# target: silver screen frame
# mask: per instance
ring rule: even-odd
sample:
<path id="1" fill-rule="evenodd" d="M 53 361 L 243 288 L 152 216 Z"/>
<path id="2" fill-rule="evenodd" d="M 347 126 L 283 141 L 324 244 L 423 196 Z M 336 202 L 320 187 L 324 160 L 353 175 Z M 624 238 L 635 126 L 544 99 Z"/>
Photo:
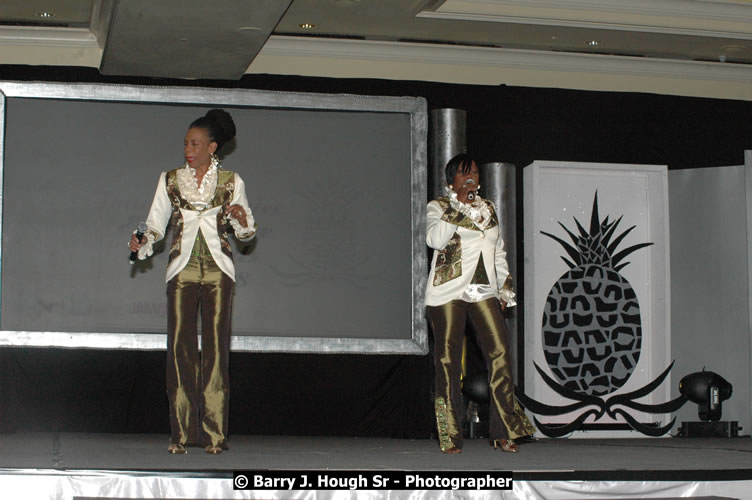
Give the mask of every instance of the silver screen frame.
<path id="1" fill-rule="evenodd" d="M 0 162 L 0 234 L 2 234 L 3 199 L 5 158 L 6 104 L 7 98 L 28 98 L 198 105 L 256 107 L 286 109 L 358 111 L 409 114 L 411 131 L 411 210 L 412 330 L 410 339 L 370 339 L 250 336 L 232 336 L 231 347 L 232 351 L 259 352 L 340 353 L 371 354 L 404 354 L 425 355 L 428 351 L 428 337 L 424 306 L 427 277 L 426 273 L 427 251 L 425 244 L 425 229 L 427 190 L 427 134 L 428 122 L 426 100 L 421 97 L 366 96 L 347 94 L 324 94 L 196 87 L 170 87 L 100 84 L 58 83 L 0 81 Z M 64 332 L 0 330 L 0 346 L 148 350 L 162 350 L 166 348 L 166 334 Z M 2 243 L 0 239 L 0 285 L 2 282 Z"/>

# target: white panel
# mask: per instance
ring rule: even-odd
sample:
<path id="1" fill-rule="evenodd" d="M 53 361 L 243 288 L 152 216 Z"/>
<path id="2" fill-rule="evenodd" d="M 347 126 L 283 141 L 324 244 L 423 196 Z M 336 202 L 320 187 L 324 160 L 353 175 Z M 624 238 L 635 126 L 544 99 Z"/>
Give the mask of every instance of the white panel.
<path id="1" fill-rule="evenodd" d="M 524 182 L 525 266 L 525 395 L 549 406 L 566 406 L 577 402 L 555 393 L 535 369 L 533 362 L 557 382 L 579 383 L 580 387 L 574 391 L 599 397 L 603 400 L 639 389 L 655 380 L 670 365 L 668 204 L 667 199 L 667 168 L 663 166 L 536 161 L 525 169 Z M 599 385 L 591 373 L 562 378 L 567 368 L 576 369 L 588 361 L 565 361 L 566 355 L 582 353 L 581 348 L 547 359 L 545 353 L 555 351 L 544 341 L 542 325 L 545 313 L 551 319 L 553 312 L 546 313 L 546 303 L 553 288 L 570 269 L 560 257 L 572 260 L 561 244 L 540 232 L 547 232 L 575 246 L 560 223 L 573 233 L 579 235 L 575 219 L 589 232 L 595 192 L 598 196 L 599 219 L 613 221 L 622 218 L 609 242 L 614 243 L 618 236 L 631 227 L 635 226 L 611 253 L 615 255 L 633 245 L 650 242 L 654 245 L 636 250 L 618 264 L 630 263 L 618 272 L 632 286 L 638 302 L 641 325 L 641 346 L 636 343 L 632 347 L 634 366 L 615 349 L 628 337 L 618 336 L 618 341 L 610 344 L 614 352 L 606 353 L 608 341 L 591 340 L 584 343 L 597 354 L 606 354 L 605 359 L 617 364 L 607 384 Z M 576 326 L 575 319 L 595 310 L 595 296 L 578 289 L 560 294 L 554 303 L 566 313 L 559 316 L 563 323 L 555 332 L 578 330 L 582 339 L 592 338 L 585 332 L 598 331 L 613 334 L 617 326 L 597 328 L 595 321 L 588 326 Z M 661 404 L 670 400 L 670 376 L 654 391 L 638 401 L 645 404 Z M 538 416 L 540 422 L 551 424 L 571 423 L 580 415 L 598 406 L 590 405 L 560 416 Z M 615 406 L 626 411 L 639 422 L 667 424 L 671 416 L 650 414 Z M 584 422 L 602 424 L 626 423 L 621 417 L 612 418 L 605 414 L 596 420 L 591 416 Z M 636 307 L 625 305 L 621 311 L 634 316 Z M 604 312 L 595 312 L 595 320 L 606 321 L 608 314 Z M 573 346 L 576 336 L 571 336 L 565 346 Z M 604 366 L 599 366 L 598 375 L 608 371 Z M 583 295 L 593 297 L 592 301 L 582 301 Z M 629 289 L 628 285 L 619 285 L 623 291 Z M 570 303 L 561 302 L 569 294 Z M 613 276 L 609 274 L 608 283 L 613 284 Z M 618 383 L 617 378 L 627 379 Z"/>
<path id="2" fill-rule="evenodd" d="M 730 399 L 722 403 L 722 421 L 738 421 L 745 434 L 752 423 L 750 416 L 750 366 L 748 248 L 748 222 L 746 214 L 750 200 L 746 194 L 749 178 L 743 166 L 678 169 L 669 172 L 672 247 L 674 251 L 671 262 L 672 357 L 675 361 L 673 393 L 678 396 L 678 382 L 683 376 L 706 369 L 717 373 L 733 385 L 733 393 Z M 688 403 L 676 413 L 678 422 L 699 420 L 697 404 Z"/>

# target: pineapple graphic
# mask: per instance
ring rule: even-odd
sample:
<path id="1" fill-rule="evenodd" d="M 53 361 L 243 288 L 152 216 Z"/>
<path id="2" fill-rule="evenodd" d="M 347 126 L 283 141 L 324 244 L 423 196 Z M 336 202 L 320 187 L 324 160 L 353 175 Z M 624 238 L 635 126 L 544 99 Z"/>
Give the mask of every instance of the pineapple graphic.
<path id="1" fill-rule="evenodd" d="M 542 319 L 543 345 L 546 360 L 553 374 L 563 386 L 578 393 L 596 396 L 610 394 L 624 385 L 632 374 L 639 360 L 642 340 L 640 308 L 637 297 L 630 283 L 620 272 L 629 262 L 621 262 L 630 254 L 653 243 L 640 243 L 621 250 L 616 249 L 635 225 L 615 236 L 617 228 L 623 217 L 610 222 L 608 216 L 601 222 L 598 210 L 597 190 L 594 198 L 589 232 L 575 219 L 578 234 L 573 233 L 563 223 L 559 223 L 571 240 L 572 244 L 550 233 L 540 232 L 561 244 L 569 258 L 561 256 L 570 269 L 556 281 L 547 297 Z"/>

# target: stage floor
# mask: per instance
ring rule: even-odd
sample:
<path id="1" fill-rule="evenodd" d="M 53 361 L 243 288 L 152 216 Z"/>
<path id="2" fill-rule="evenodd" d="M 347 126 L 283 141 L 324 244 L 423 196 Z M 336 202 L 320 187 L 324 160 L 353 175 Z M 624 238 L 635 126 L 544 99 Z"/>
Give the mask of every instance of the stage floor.
<path id="1" fill-rule="evenodd" d="M 462 455 L 442 455 L 435 440 L 384 439 L 343 437 L 231 436 L 230 450 L 216 456 L 205 454 L 202 448 L 190 448 L 187 455 L 169 455 L 166 451 L 169 436 L 153 434 L 21 433 L 0 435 L 0 491 L 14 494 L 2 497 L 35 500 L 149 499 L 355 500 L 560 500 L 653 498 L 662 500 L 690 497 L 700 499 L 752 499 L 752 438 L 704 438 L 545 439 L 523 444 L 518 455 L 493 450 L 485 440 L 467 440 Z M 514 479 L 513 490 L 447 488 L 364 490 L 332 489 L 236 490 L 232 472 L 305 470 L 320 478 L 334 471 L 357 471 L 351 477 L 388 471 L 396 473 L 426 472 L 461 476 L 463 471 L 511 471 Z"/>
<path id="2" fill-rule="evenodd" d="M 61 471 L 88 470 L 109 471 L 198 472 L 222 475 L 234 471 L 291 469 L 447 471 L 478 470 L 513 470 L 515 480 L 640 480 L 677 481 L 750 480 L 752 476 L 752 440 L 748 437 L 726 438 L 543 439 L 521 445 L 519 454 L 502 453 L 492 449 L 486 440 L 467 440 L 462 455 L 442 455 L 435 440 L 421 440 L 339 437 L 249 436 L 231 436 L 229 450 L 217 456 L 206 455 L 202 448 L 189 448 L 187 455 L 169 455 L 166 451 L 169 436 L 152 434 L 23 433 L 0 435 L 0 470 L 57 470 Z"/>

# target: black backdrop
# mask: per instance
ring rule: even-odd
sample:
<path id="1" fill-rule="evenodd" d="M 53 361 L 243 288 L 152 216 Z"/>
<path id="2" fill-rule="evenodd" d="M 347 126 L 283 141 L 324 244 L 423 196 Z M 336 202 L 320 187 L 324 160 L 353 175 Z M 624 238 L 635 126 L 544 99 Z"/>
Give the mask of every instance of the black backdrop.
<path id="1" fill-rule="evenodd" d="M 520 169 L 536 159 L 668 165 L 670 169 L 744 164 L 743 151 L 752 148 L 752 102 L 626 93 L 581 91 L 498 86 L 480 86 L 382 80 L 336 79 L 262 75 L 247 75 L 239 81 L 191 81 L 102 77 L 95 69 L 15 66 L 0 66 L 1 80 L 140 84 L 145 85 L 230 87 L 290 91 L 426 97 L 429 108 L 457 107 L 467 111 L 468 150 L 481 162 L 512 162 Z M 335 435 L 428 438 L 433 430 L 430 356 L 233 353 L 231 357 L 231 434 Z M 111 351 L 27 348 L 0 348 L 0 431 L 169 432 L 164 384 L 164 351 Z M 518 181 L 518 214 L 521 219 L 522 192 Z M 523 256 L 523 241 L 518 241 L 518 255 Z"/>

